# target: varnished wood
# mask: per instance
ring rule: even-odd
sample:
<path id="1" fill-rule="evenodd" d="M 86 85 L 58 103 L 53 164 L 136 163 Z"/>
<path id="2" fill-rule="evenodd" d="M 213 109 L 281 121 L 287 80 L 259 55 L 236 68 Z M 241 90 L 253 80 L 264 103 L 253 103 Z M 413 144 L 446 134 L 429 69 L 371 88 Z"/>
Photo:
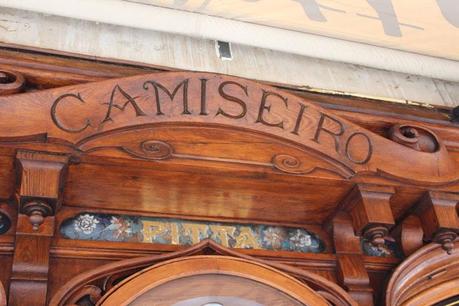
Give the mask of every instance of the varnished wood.
<path id="1" fill-rule="evenodd" d="M 241 259 L 235 259 L 230 257 L 218 256 L 195 256 L 193 257 L 176 259 L 171 261 L 167 261 L 144 270 L 132 277 L 128 278 L 113 288 L 99 301 L 100 305 L 127 305 L 143 293 L 167 281 L 173 281 L 171 274 L 181 277 L 206 274 L 229 275 L 233 275 L 258 282 L 267 284 L 274 289 L 284 293 L 298 301 L 306 305 L 326 306 L 328 304 L 325 299 L 308 287 L 296 280 L 267 266 Z M 273 303 L 268 305 L 275 305 L 274 301 L 270 301 Z"/>
<path id="2" fill-rule="evenodd" d="M 4 306 L 8 305 L 6 304 L 7 298 L 6 293 L 4 289 L 3 285 L 0 281 L 0 306 Z"/>
<path id="3" fill-rule="evenodd" d="M 426 239 L 435 241 L 441 244 L 445 251 L 451 254 L 454 241 L 457 237 L 459 232 L 459 219 L 456 208 L 459 201 L 459 197 L 455 194 L 442 193 L 436 192 L 430 192 L 425 194 L 416 207 L 416 212 L 419 216 L 424 230 L 424 235 Z"/>
<path id="4" fill-rule="evenodd" d="M 15 246 L 9 294 L 9 305 L 45 305 L 47 296 L 49 261 L 49 251 L 54 230 L 54 216 L 60 208 L 62 197 L 62 190 L 65 173 L 65 168 L 68 158 L 64 155 L 49 154 L 41 152 L 19 151 L 17 157 L 18 186 L 16 195 L 19 214 L 17 219 Z"/>
<path id="5" fill-rule="evenodd" d="M 332 231 L 335 249 L 337 256 L 337 270 L 338 280 L 347 290 L 354 299 L 361 305 L 374 305 L 373 292 L 370 286 L 368 273 L 363 264 L 360 243 L 360 239 L 355 235 L 355 231 L 352 225 L 351 217 L 346 212 L 340 212 L 332 218 L 330 226 Z"/>
<path id="6" fill-rule="evenodd" d="M 192 255 L 222 254 L 268 265 L 306 283 L 311 289 L 335 304 L 383 305 L 382 298 L 388 278 L 395 266 L 404 261 L 388 287 L 388 296 L 416 306 L 423 301 L 438 301 L 456 293 L 447 287 L 455 284 L 456 250 L 448 247 L 458 230 L 456 194 L 459 190 L 459 133 L 454 123 L 449 122 L 447 109 L 426 109 L 308 92 L 279 84 L 265 84 L 221 75 L 184 72 L 165 73 L 163 68 L 126 65 L 31 53 L 0 50 L 0 68 L 24 77 L 24 83 L 14 92 L 5 92 L 0 101 L 1 130 L 0 145 L 0 211 L 7 213 L 12 222 L 12 229 L 0 236 L 0 277 L 13 305 L 44 305 L 58 301 L 77 302 L 82 295 L 93 303 L 109 290 L 103 283 L 109 284 L 165 260 Z M 207 241 L 188 250 L 180 246 L 124 242 L 68 240 L 59 233 L 62 223 L 82 213 L 172 218 L 201 221 L 288 226 L 311 229 L 325 242 L 324 253 L 314 254 L 267 250 L 227 250 Z M 371 239 L 376 245 L 395 240 L 408 258 L 366 256 L 362 250 L 362 238 Z M 422 245 L 430 241 L 434 243 L 429 256 Z M 30 221 L 38 216 L 33 211 L 41 211 L 44 223 Z M 415 282 L 426 277 L 440 281 Z M 453 255 L 441 253 L 440 244 Z"/>
<path id="7" fill-rule="evenodd" d="M 328 157 L 328 164 L 323 166 L 313 166 L 295 156 L 280 154 L 272 157 L 272 165 L 281 171 L 299 174 L 306 174 L 323 169 L 334 174 L 338 177 L 349 178 L 360 172 L 372 172 L 388 179 L 434 184 L 451 183 L 459 178 L 454 170 L 454 164 L 441 140 L 432 132 L 422 127 L 410 127 L 430 137 L 435 144 L 435 151 L 426 153 L 406 146 L 401 146 L 333 115 L 307 101 L 259 84 L 228 77 L 206 74 L 164 73 L 99 83 L 95 92 L 85 85 L 54 90 L 48 93 L 32 93 L 11 98 L 2 102 L 5 111 L 20 113 L 21 117 L 17 119 L 23 123 L 20 127 L 5 119 L 0 122 L 11 129 L 8 137 L 20 137 L 45 134 L 56 141 L 74 144 L 80 150 L 91 151 L 117 147 L 106 142 L 105 135 L 124 137 L 134 126 L 169 124 L 182 121 L 190 125 L 210 124 L 227 126 L 282 138 L 292 143 Z M 173 148 L 166 142 L 159 142 L 155 139 L 142 139 L 142 145 L 131 143 L 117 148 L 135 157 L 152 160 L 177 158 Z M 33 110 L 33 120 L 30 113 L 20 112 L 20 108 L 28 108 L 30 99 L 43 100 L 41 107 Z M 178 153 L 181 158 L 203 159 L 201 156 L 189 156 Z M 179 103 L 172 101 L 179 91 L 182 95 Z M 412 167 L 406 168 L 408 156 L 412 157 L 409 162 Z M 398 174 L 400 168 L 405 169 L 404 175 Z M 90 92 L 82 96 L 81 91 Z M 99 100 L 107 101 L 100 105 Z"/>
<path id="8" fill-rule="evenodd" d="M 395 191 L 393 188 L 385 186 L 359 184 L 355 186 L 342 202 L 339 208 L 350 213 L 352 218 L 353 226 L 357 235 L 362 235 L 376 246 L 384 244 L 384 239 L 395 222 L 391 211 L 390 200 Z"/>
<path id="9" fill-rule="evenodd" d="M 423 244 L 424 232 L 422 228 L 421 222 L 419 218 L 414 215 L 410 215 L 398 225 L 392 234 L 400 241 L 400 245 L 402 248 L 404 255 L 408 257 L 410 255 L 417 250 L 421 248 Z"/>
<path id="10" fill-rule="evenodd" d="M 117 277 L 121 277 L 124 275 L 129 275 L 143 268 L 148 267 L 154 264 L 178 258 L 207 254 L 224 255 L 251 261 L 255 263 L 266 264 L 297 278 L 309 285 L 329 293 L 343 305 L 355 305 L 355 302 L 339 287 L 319 275 L 280 264 L 276 264 L 258 259 L 224 248 L 209 240 L 206 240 L 197 245 L 179 252 L 157 256 L 131 259 L 106 265 L 84 273 L 70 281 L 57 292 L 50 301 L 50 305 L 65 305 L 66 301 L 70 299 L 75 299 L 75 296 L 83 296 L 79 294 L 87 294 L 86 290 L 86 286 L 96 284 L 102 285 L 105 279 L 114 273 L 115 278 L 110 278 L 110 280 L 115 281 Z M 109 285 L 108 289 L 112 288 Z"/>
<path id="11" fill-rule="evenodd" d="M 394 271 L 387 288 L 386 295 L 386 306 L 398 305 L 411 306 L 432 305 L 452 296 L 459 294 L 457 283 L 459 270 L 459 242 L 455 241 L 453 248 L 453 252 L 450 256 L 442 249 L 441 245 L 435 244 L 430 244 L 425 246 L 414 253 Z"/>

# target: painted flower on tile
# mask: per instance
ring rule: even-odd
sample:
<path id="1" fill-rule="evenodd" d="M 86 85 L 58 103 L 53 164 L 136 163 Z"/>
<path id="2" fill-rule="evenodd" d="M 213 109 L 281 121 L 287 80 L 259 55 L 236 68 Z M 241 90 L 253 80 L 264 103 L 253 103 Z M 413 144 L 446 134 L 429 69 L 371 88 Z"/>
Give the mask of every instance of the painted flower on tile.
<path id="1" fill-rule="evenodd" d="M 368 240 L 364 239 L 362 239 L 361 244 L 365 254 L 371 256 L 386 257 L 390 256 L 394 256 L 396 252 L 390 248 L 388 244 L 390 243 L 389 241 L 385 240 L 385 244 L 381 246 L 378 247 L 371 244 Z"/>
<path id="2" fill-rule="evenodd" d="M 75 220 L 74 227 L 77 232 L 82 232 L 87 235 L 91 234 L 96 228 L 99 221 L 95 216 L 88 214 L 83 214 L 85 215 L 81 215 Z"/>
<path id="3" fill-rule="evenodd" d="M 268 227 L 263 233 L 263 242 L 267 245 L 275 249 L 279 249 L 282 247 L 282 243 L 284 239 L 284 232 L 281 228 L 275 227 Z"/>
<path id="4" fill-rule="evenodd" d="M 311 236 L 307 233 L 298 229 L 290 236 L 289 240 L 293 243 L 293 245 L 297 248 L 302 248 L 309 247 L 312 245 L 312 241 Z"/>
<path id="5" fill-rule="evenodd" d="M 132 226 L 132 222 L 129 220 L 122 217 L 114 216 L 112 216 L 110 220 L 110 224 L 106 229 L 111 231 L 114 233 L 114 237 L 117 239 L 121 237 L 128 237 L 132 235 L 133 233 Z"/>

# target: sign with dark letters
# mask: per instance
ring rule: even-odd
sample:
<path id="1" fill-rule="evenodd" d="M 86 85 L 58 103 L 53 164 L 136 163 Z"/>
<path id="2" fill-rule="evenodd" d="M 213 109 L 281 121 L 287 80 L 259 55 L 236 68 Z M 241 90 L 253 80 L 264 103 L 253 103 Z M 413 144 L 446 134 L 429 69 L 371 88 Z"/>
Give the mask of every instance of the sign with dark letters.
<path id="1" fill-rule="evenodd" d="M 0 130 L 7 131 L 11 139 L 30 139 L 33 135 L 42 139 L 73 146 L 81 152 L 96 150 L 92 144 L 96 139 L 105 138 L 104 147 L 117 148 L 130 155 L 144 159 L 162 159 L 174 157 L 197 159 L 202 158 L 197 156 L 182 156 L 169 145 L 156 139 L 143 139 L 140 144 L 124 145 L 114 136 L 135 129 L 153 128 L 157 126 L 207 126 L 263 135 L 279 139 L 304 151 L 305 156 L 288 156 L 283 151 L 272 157 L 272 163 L 266 164 L 280 171 L 296 174 L 312 173 L 317 166 L 341 177 L 348 178 L 361 174 L 382 175 L 390 179 L 424 181 L 441 183 L 457 179 L 457 175 L 451 164 L 446 148 L 434 133 L 424 128 L 401 125 L 392 129 L 393 137 L 383 137 L 337 116 L 309 101 L 266 85 L 243 79 L 215 74 L 170 72 L 153 74 L 67 87 L 10 97 L 4 101 L 0 98 L 4 110 L 0 123 Z M 416 145 L 419 136 L 432 145 L 426 147 Z M 401 169 L 406 169 L 404 177 L 397 177 Z M 16 114 L 13 121 L 7 115 L 11 113 Z M 31 110 L 24 113 L 21 109 Z M 227 158 L 224 162 L 233 162 Z M 211 159 L 218 161 L 218 156 Z"/>
<path id="2" fill-rule="evenodd" d="M 135 2 L 166 7 L 216 16 L 302 32 L 311 33 L 393 48 L 459 60 L 459 6 L 457 0 L 408 0 L 403 1 L 389 0 L 360 0 L 344 1 L 322 0 L 177 0 L 136 0 Z"/>

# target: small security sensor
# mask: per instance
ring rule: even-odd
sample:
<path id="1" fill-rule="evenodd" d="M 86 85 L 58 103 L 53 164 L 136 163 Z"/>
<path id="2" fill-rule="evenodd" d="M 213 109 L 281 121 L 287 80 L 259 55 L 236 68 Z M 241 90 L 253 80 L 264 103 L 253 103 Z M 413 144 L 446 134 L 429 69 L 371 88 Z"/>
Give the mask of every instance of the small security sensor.
<path id="1" fill-rule="evenodd" d="M 458 106 L 454 108 L 453 108 L 451 112 L 451 121 L 454 122 L 459 123 L 459 106 Z"/>
<path id="2" fill-rule="evenodd" d="M 231 44 L 228 42 L 220 41 L 216 41 L 215 45 L 216 47 L 217 56 L 222 60 L 232 60 Z"/>

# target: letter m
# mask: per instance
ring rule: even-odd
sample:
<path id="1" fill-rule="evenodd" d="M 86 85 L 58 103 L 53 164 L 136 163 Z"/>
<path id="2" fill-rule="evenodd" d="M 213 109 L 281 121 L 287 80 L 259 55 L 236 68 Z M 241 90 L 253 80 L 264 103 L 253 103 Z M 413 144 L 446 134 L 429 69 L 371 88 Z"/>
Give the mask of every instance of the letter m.
<path id="1" fill-rule="evenodd" d="M 188 87 L 189 79 L 185 79 L 185 80 L 178 84 L 172 92 L 172 93 L 165 87 L 161 84 L 157 82 L 153 81 L 146 81 L 143 85 L 144 89 L 147 90 L 150 84 L 154 90 L 156 101 L 157 115 L 165 115 L 161 110 L 161 105 L 160 101 L 159 88 L 173 101 L 175 97 L 180 89 L 183 88 L 182 92 L 183 94 L 183 110 L 182 114 L 191 114 L 188 108 Z"/>

